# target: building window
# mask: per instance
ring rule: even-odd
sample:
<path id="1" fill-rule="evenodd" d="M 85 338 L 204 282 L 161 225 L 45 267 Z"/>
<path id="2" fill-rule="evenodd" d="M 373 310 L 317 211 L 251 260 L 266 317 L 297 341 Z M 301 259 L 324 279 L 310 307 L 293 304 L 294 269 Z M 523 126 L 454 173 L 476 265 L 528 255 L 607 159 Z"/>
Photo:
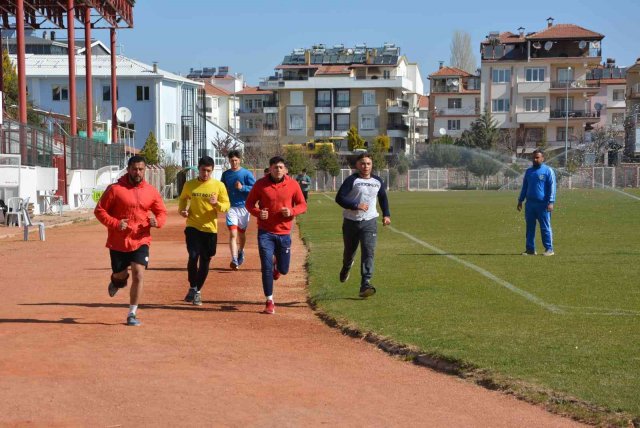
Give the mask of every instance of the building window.
<path id="1" fill-rule="evenodd" d="M 211 107 L 214 109 L 218 109 L 219 107 L 219 99 L 217 98 L 211 98 Z"/>
<path id="2" fill-rule="evenodd" d="M 269 113 L 265 114 L 265 129 L 272 130 L 278 129 L 277 128 L 277 114 L 275 113 Z"/>
<path id="3" fill-rule="evenodd" d="M 543 140 L 544 130 L 543 128 L 528 128 L 526 129 L 525 130 L 525 141 L 531 143 L 537 143 L 542 141 Z"/>
<path id="4" fill-rule="evenodd" d="M 324 131 L 330 131 L 331 129 L 331 114 L 316 114 L 316 123 L 315 130 Z"/>
<path id="5" fill-rule="evenodd" d="M 525 98 L 525 111 L 528 112 L 540 112 L 544 111 L 545 107 L 545 98 Z"/>
<path id="6" fill-rule="evenodd" d="M 448 108 L 451 109 L 458 109 L 462 108 L 462 99 L 460 98 L 449 98 L 448 101 Z"/>
<path id="7" fill-rule="evenodd" d="M 301 91 L 291 91 L 290 96 L 290 105 L 303 105 L 303 92 Z"/>
<path id="8" fill-rule="evenodd" d="M 506 83 L 510 82 L 511 76 L 511 71 L 508 69 L 494 69 L 492 72 L 492 82 L 495 83 Z"/>
<path id="9" fill-rule="evenodd" d="M 451 131 L 458 130 L 462 129 L 461 128 L 460 124 L 460 120 L 448 120 L 447 123 L 447 129 Z"/>
<path id="10" fill-rule="evenodd" d="M 376 105 L 375 98 L 375 90 L 364 90 L 363 93 L 363 105 Z"/>
<path id="11" fill-rule="evenodd" d="M 386 79 L 390 79 L 391 75 L 390 77 L 390 70 L 383 70 L 383 78 Z"/>
<path id="12" fill-rule="evenodd" d="M 363 130 L 372 130 L 376 129 L 375 122 L 375 116 L 373 115 L 363 115 L 361 116 L 360 129 Z"/>
<path id="13" fill-rule="evenodd" d="M 331 91 L 329 90 L 317 90 L 316 93 L 316 107 L 331 107 Z"/>
<path id="14" fill-rule="evenodd" d="M 57 85 L 52 87 L 52 100 L 55 101 L 67 101 L 68 99 L 68 88 L 65 86 L 61 86 Z"/>
<path id="15" fill-rule="evenodd" d="M 176 128 L 176 124 L 172 123 L 166 123 L 165 126 L 165 139 L 175 139 L 176 137 L 175 132 Z"/>
<path id="16" fill-rule="evenodd" d="M 573 71 L 575 71 L 571 68 L 558 68 L 557 73 L 558 77 L 558 81 L 564 83 L 573 81 Z"/>
<path id="17" fill-rule="evenodd" d="M 613 90 L 612 97 L 613 97 L 613 101 L 624 101 L 625 99 L 625 90 L 623 89 L 616 89 L 618 90 Z"/>
<path id="18" fill-rule="evenodd" d="M 492 101 L 492 112 L 500 112 L 504 113 L 509 111 L 510 107 L 509 103 L 509 99 L 495 99 L 493 100 Z"/>
<path id="19" fill-rule="evenodd" d="M 348 89 L 346 90 L 336 90 L 336 94 L 335 107 L 349 107 L 350 105 L 350 93 Z"/>
<path id="20" fill-rule="evenodd" d="M 571 111 L 573 110 L 573 98 L 571 97 L 569 98 L 563 97 L 557 99 L 557 109 L 562 112 Z"/>
<path id="21" fill-rule="evenodd" d="M 564 128 L 566 127 L 558 127 L 556 131 L 556 141 L 565 141 L 565 140 L 568 134 L 569 138 L 574 132 L 574 128 L 572 127 Z M 567 131 L 566 133 L 564 132 Z"/>
<path id="22" fill-rule="evenodd" d="M 245 99 L 243 105 L 244 103 L 244 108 L 245 112 L 251 112 L 253 105 L 253 100 L 249 99 Z"/>
<path id="23" fill-rule="evenodd" d="M 289 130 L 303 130 L 304 128 L 304 120 L 303 115 L 299 114 L 290 114 L 289 117 Z"/>
<path id="24" fill-rule="evenodd" d="M 338 131 L 348 131 L 350 126 L 350 114 L 335 114 L 335 130 Z"/>
<path id="25" fill-rule="evenodd" d="M 525 71 L 525 78 L 526 82 L 544 82 L 545 69 L 543 68 L 527 68 Z"/>
<path id="26" fill-rule="evenodd" d="M 150 98 L 150 90 L 149 86 L 137 86 L 136 89 L 136 93 L 137 101 L 148 101 Z"/>
<path id="27" fill-rule="evenodd" d="M 620 126 L 624 124 L 624 113 L 620 112 L 621 113 L 612 113 L 611 116 L 612 125 L 616 126 Z"/>

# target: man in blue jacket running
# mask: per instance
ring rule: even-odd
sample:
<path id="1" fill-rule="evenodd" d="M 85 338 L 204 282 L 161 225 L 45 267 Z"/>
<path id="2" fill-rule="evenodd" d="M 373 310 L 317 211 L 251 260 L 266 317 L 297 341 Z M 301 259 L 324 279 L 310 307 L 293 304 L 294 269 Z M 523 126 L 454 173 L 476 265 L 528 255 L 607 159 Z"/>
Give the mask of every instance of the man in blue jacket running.
<path id="1" fill-rule="evenodd" d="M 542 150 L 538 149 L 533 152 L 532 167 L 527 169 L 524 176 L 522 189 L 518 201 L 517 210 L 522 211 L 522 202 L 526 199 L 525 211 L 526 229 L 526 251 L 521 254 L 526 255 L 536 255 L 535 246 L 535 235 L 536 219 L 540 225 L 542 242 L 545 248 L 544 256 L 553 256 L 554 254 L 552 239 L 551 216 L 554 206 L 556 194 L 556 179 L 554 171 L 544 163 L 544 154 Z"/>

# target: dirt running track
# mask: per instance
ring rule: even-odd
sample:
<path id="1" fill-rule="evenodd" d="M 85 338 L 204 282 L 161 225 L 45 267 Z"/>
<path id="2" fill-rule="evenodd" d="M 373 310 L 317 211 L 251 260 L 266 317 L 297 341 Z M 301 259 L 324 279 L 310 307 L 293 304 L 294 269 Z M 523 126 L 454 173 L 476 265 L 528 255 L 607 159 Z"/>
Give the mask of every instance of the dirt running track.
<path id="1" fill-rule="evenodd" d="M 47 240 L 24 242 L 17 236 L 0 241 L 0 426 L 316 426 L 325 424 L 344 426 L 570 426 L 574 423 L 517 400 L 393 358 L 369 344 L 344 336 L 320 322 L 305 302 L 304 248 L 299 240 L 293 246 L 292 272 L 275 283 L 276 316 L 264 315 L 255 237 L 255 223 L 251 224 L 247 261 L 240 272 L 228 271 L 227 233 L 222 231 L 213 268 L 203 292 L 204 305 L 198 308 L 181 301 L 186 291 L 186 252 L 183 240 L 183 219 L 171 214 L 164 230 L 155 230 L 140 316 L 142 327 L 124 326 L 128 305 L 128 290 L 110 299 L 106 289 L 110 272 L 105 228 L 95 221 L 47 230 Z"/>

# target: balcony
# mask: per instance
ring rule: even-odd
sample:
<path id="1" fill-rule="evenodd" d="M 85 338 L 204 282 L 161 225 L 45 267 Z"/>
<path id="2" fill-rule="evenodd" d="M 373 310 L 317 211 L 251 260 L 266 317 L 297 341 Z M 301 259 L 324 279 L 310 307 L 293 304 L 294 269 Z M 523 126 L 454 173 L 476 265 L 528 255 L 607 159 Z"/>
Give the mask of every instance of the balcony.
<path id="1" fill-rule="evenodd" d="M 409 126 L 405 124 L 401 123 L 390 123 L 387 127 L 387 135 L 390 137 L 406 138 L 408 136 Z"/>
<path id="2" fill-rule="evenodd" d="M 263 108 L 261 107 L 254 107 L 252 108 L 242 107 L 238 109 L 238 114 L 262 114 L 263 112 Z"/>
<path id="3" fill-rule="evenodd" d="M 575 80 L 570 81 L 552 81 L 549 89 L 556 90 L 575 90 L 573 89 L 584 90 L 586 89 L 591 90 L 598 90 L 600 86 L 599 81 Z"/>
<path id="4" fill-rule="evenodd" d="M 549 111 L 543 111 L 539 112 L 517 112 L 517 123 L 545 123 L 549 121 L 550 115 Z"/>
<path id="5" fill-rule="evenodd" d="M 528 82 L 524 81 L 522 82 L 518 82 L 518 93 L 520 94 L 541 93 L 545 93 L 549 91 L 550 87 L 550 81 L 542 82 Z"/>
<path id="6" fill-rule="evenodd" d="M 436 116 L 475 116 L 480 114 L 479 110 L 474 107 L 466 107 L 462 108 L 447 108 L 435 109 Z"/>
<path id="7" fill-rule="evenodd" d="M 550 119 L 566 119 L 568 114 L 568 120 L 581 119 L 592 121 L 598 121 L 600 116 L 600 112 L 587 110 L 551 110 L 550 115 Z"/>
<path id="8" fill-rule="evenodd" d="M 408 114 L 409 106 L 409 102 L 404 100 L 398 99 L 386 99 L 387 113 L 393 113 Z"/>
<path id="9" fill-rule="evenodd" d="M 434 93 L 460 93 L 460 87 L 458 86 L 448 85 L 450 86 L 444 85 L 432 85 L 431 92 Z"/>
<path id="10" fill-rule="evenodd" d="M 415 126 L 420 127 L 424 127 L 428 126 L 428 118 L 416 118 L 415 121 Z"/>
<path id="11" fill-rule="evenodd" d="M 629 99 L 640 99 L 640 84 L 636 84 L 635 86 L 630 88 L 629 95 L 628 94 Z"/>

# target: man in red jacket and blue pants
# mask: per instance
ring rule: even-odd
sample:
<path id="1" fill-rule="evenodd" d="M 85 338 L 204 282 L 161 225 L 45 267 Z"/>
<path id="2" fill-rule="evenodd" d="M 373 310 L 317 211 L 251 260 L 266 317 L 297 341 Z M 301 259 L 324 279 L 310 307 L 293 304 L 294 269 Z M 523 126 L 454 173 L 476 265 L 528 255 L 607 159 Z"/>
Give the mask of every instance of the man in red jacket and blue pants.
<path id="1" fill-rule="evenodd" d="M 128 162 L 127 173 L 115 183 L 109 186 L 100 199 L 94 211 L 96 218 L 109 229 L 106 247 L 110 249 L 112 273 L 108 289 L 109 295 L 113 298 L 119 289 L 127 286 L 129 276 L 128 269 L 130 265 L 133 278 L 130 293 L 130 307 L 127 319 L 127 326 L 137 326 L 141 324 L 136 315 L 138 304 L 143 287 L 143 276 L 149 260 L 149 246 L 151 242 L 150 227 L 161 228 L 166 220 L 166 209 L 161 196 L 157 190 L 144 180 L 146 165 L 145 159 L 140 156 L 132 156 Z M 153 213 L 153 217 L 149 217 L 149 212 Z"/>
<path id="2" fill-rule="evenodd" d="M 302 191 L 297 181 L 287 175 L 286 161 L 280 155 L 269 159 L 269 174 L 257 181 L 248 195 L 245 206 L 250 213 L 258 219 L 258 243 L 261 265 L 263 290 L 266 298 L 265 314 L 275 314 L 275 305 L 273 299 L 273 281 L 289 271 L 291 244 L 290 234 L 294 217 L 305 212 L 307 207 Z"/>

